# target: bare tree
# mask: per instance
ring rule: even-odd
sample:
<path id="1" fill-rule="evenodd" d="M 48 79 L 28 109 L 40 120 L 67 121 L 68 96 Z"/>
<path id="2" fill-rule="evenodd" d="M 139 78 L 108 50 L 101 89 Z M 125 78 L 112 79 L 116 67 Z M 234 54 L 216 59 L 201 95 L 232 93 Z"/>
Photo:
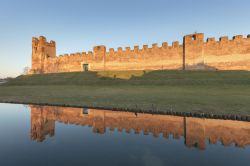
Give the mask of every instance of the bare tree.
<path id="1" fill-rule="evenodd" d="M 26 67 L 28 66 L 24 67 L 23 72 L 23 73 L 21 74 L 26 75 L 29 73 L 30 67 Z"/>

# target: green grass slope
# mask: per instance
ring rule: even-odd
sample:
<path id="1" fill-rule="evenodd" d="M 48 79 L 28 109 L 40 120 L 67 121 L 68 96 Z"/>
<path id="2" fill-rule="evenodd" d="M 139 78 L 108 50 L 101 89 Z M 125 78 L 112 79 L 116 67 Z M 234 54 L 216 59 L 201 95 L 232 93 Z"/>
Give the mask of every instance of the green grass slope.
<path id="1" fill-rule="evenodd" d="M 4 84 L 8 86 L 13 85 L 23 86 L 28 85 L 100 85 L 98 86 L 107 85 L 111 85 L 109 86 L 118 85 L 176 85 L 180 86 L 185 85 L 250 85 L 250 72 L 244 71 L 187 71 L 140 71 L 128 71 L 110 72 L 87 72 L 65 73 L 48 74 L 36 75 L 23 75 L 11 80 L 8 83 Z M 143 74 L 139 73 L 143 72 Z M 124 79 L 121 78 L 124 77 Z"/>
<path id="2" fill-rule="evenodd" d="M 231 114 L 250 115 L 250 72 L 242 71 L 145 71 L 122 71 L 118 72 L 110 72 L 64 73 L 26 76 L 20 76 L 12 80 L 5 84 L 0 86 L 0 101 L 9 101 L 30 103 L 66 104 L 77 106 L 84 106 L 114 108 L 121 108 L 140 109 L 163 112 L 169 110 L 185 112 L 200 112 L 218 114 Z"/>

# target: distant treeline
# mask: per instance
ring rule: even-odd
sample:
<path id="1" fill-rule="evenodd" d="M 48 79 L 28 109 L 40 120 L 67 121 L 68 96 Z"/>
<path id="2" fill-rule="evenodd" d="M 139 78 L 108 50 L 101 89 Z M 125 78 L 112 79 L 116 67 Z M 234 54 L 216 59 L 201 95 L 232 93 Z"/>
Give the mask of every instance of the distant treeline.
<path id="1" fill-rule="evenodd" d="M 7 77 L 5 78 L 0 78 L 0 82 L 3 82 L 8 81 L 14 78 L 10 77 Z"/>

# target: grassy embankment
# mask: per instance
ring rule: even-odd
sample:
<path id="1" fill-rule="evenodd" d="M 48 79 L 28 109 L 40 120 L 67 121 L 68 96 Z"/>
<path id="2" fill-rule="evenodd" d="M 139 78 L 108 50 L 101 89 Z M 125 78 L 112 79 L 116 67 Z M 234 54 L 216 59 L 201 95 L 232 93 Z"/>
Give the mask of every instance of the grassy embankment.
<path id="1" fill-rule="evenodd" d="M 242 71 L 153 71 L 149 72 L 137 71 L 125 71 L 123 72 L 107 72 L 69 73 L 51 74 L 27 76 L 20 76 L 12 80 L 5 84 L 0 86 L 0 102 L 6 101 L 30 103 L 64 104 L 68 105 L 113 108 L 124 108 L 150 110 L 153 112 L 157 110 L 162 112 L 170 110 L 184 112 L 200 112 L 218 114 L 229 114 L 250 115 L 250 72 Z"/>

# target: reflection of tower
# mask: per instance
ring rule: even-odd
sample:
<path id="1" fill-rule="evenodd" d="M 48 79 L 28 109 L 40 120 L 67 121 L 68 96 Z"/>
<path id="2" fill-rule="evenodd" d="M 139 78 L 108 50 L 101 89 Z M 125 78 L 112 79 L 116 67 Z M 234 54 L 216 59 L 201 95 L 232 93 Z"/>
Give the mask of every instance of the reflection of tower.
<path id="1" fill-rule="evenodd" d="M 185 144 L 188 146 L 193 146 L 198 148 L 202 150 L 204 150 L 206 145 L 205 140 L 206 140 L 205 129 L 205 119 L 191 118 L 186 118 L 184 119 L 185 127 Z"/>
<path id="2" fill-rule="evenodd" d="M 55 126 L 55 121 L 47 119 L 46 114 L 44 114 L 43 109 L 44 108 L 40 107 L 30 106 L 31 110 L 31 139 L 33 140 L 37 140 L 38 142 L 42 142 L 48 134 L 50 137 L 54 136 Z"/>
<path id="3" fill-rule="evenodd" d="M 105 123 L 105 111 L 101 110 L 97 110 L 90 112 L 93 113 L 93 132 L 95 133 L 104 134 L 106 130 Z"/>

